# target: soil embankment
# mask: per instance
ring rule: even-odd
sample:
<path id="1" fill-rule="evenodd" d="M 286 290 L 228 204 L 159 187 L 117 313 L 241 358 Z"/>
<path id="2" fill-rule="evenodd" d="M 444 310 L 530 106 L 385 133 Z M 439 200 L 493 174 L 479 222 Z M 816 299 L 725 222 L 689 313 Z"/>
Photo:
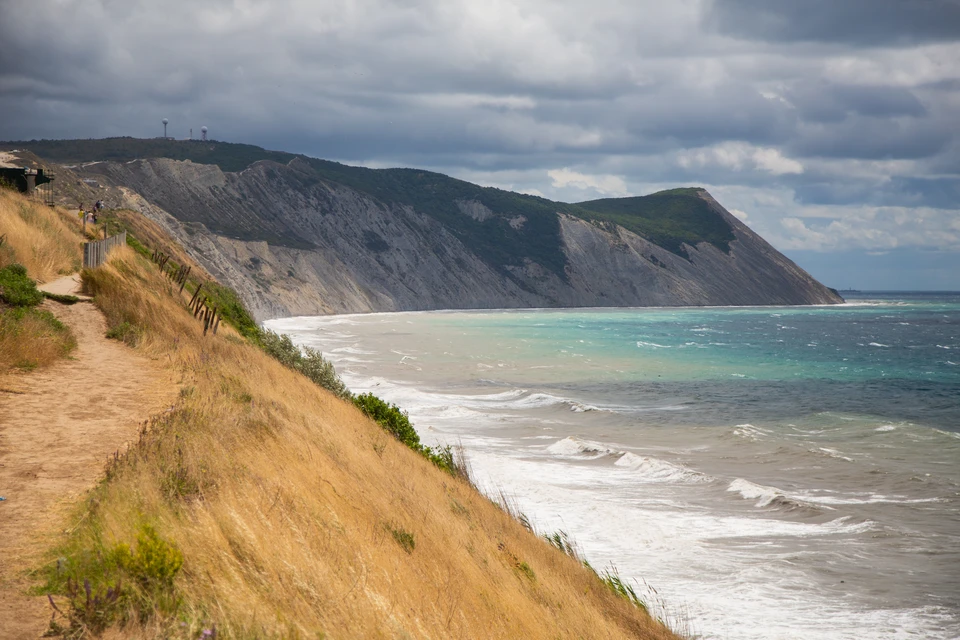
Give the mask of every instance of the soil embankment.
<path id="1" fill-rule="evenodd" d="M 106 322 L 100 311 L 90 303 L 65 306 L 47 301 L 44 306 L 72 329 L 79 343 L 72 357 L 46 369 L 24 374 L 0 376 L 0 494 L 6 499 L 0 503 L 0 638 L 38 638 L 45 630 L 51 613 L 46 598 L 26 596 L 25 591 L 32 585 L 26 572 L 40 561 L 37 553 L 52 546 L 59 528 L 72 526 L 66 520 L 70 508 L 102 475 L 106 460 L 138 435 L 138 424 L 171 403 L 176 391 L 168 372 L 124 345 L 105 338 Z M 60 282 L 55 293 L 76 293 L 75 287 L 64 288 Z"/>

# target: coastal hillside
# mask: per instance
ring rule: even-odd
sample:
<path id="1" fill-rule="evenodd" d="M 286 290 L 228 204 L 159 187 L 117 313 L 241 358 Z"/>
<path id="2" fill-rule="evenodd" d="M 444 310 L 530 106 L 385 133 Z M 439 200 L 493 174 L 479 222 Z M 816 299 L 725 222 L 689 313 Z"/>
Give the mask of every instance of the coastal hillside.
<path id="1" fill-rule="evenodd" d="M 650 615 L 633 589 L 640 584 L 610 568 L 589 569 L 562 533 L 543 539 L 527 521 L 475 491 L 465 462 L 450 450 L 422 448 L 400 411 L 369 396 L 352 397 L 317 353 L 303 353 L 279 337 L 253 327 L 241 306 L 225 314 L 217 333 L 206 331 L 190 310 L 191 289 L 217 290 L 205 272 L 181 290 L 169 277 L 190 261 L 179 249 L 163 271 L 151 260 L 157 242 L 169 251 L 176 245 L 148 221 L 141 224 L 112 212 L 86 231 L 94 236 L 121 225 L 139 229 L 99 267 L 80 271 L 84 296 L 60 296 L 52 309 L 79 339 L 77 356 L 37 374 L 16 365 L 2 382 L 1 407 L 30 407 L 0 414 L 0 476 L 4 497 L 0 522 L 17 534 L 0 540 L 5 556 L 0 568 L 0 636 L 29 637 L 218 638 L 528 638 L 585 637 L 671 639 L 678 637 Z M 5 191 L 0 196 L 4 241 L 0 269 L 28 261 L 24 291 L 48 268 L 50 278 L 75 267 L 80 249 L 76 212 L 52 210 Z M 38 232 L 67 252 L 51 266 L 29 261 Z M 69 429 L 71 455 L 49 461 L 67 442 L 43 443 Z M 158 404 L 137 384 L 158 380 Z M 70 480 L 60 492 L 50 491 L 50 478 Z M 81 416 L 77 403 L 93 404 L 100 409 Z M 87 364 L 109 363 L 102 376 Z"/>
<path id="2" fill-rule="evenodd" d="M 571 204 L 479 186 L 431 172 L 412 169 L 367 169 L 244 145 L 213 142 L 119 139 L 3 143 L 2 148 L 27 150 L 47 160 L 67 164 L 82 185 L 97 185 L 90 193 L 107 199 L 111 205 L 134 208 L 158 223 L 216 277 L 237 290 L 259 319 L 291 315 L 456 308 L 808 304 L 840 303 L 839 295 L 820 284 L 723 208 L 702 188 L 677 189 L 641 197 L 610 199 Z"/>

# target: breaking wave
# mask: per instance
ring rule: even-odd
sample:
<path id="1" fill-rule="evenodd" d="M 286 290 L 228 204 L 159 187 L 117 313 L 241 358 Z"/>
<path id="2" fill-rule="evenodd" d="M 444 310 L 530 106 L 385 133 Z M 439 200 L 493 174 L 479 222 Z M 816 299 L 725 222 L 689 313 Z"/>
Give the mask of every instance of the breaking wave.
<path id="1" fill-rule="evenodd" d="M 547 451 L 555 455 L 593 460 L 607 458 L 613 460 L 613 466 L 626 468 L 637 473 L 638 477 L 650 482 L 709 482 L 711 477 L 680 465 L 657 458 L 620 450 L 603 444 L 570 436 L 562 439 L 547 447 Z"/>

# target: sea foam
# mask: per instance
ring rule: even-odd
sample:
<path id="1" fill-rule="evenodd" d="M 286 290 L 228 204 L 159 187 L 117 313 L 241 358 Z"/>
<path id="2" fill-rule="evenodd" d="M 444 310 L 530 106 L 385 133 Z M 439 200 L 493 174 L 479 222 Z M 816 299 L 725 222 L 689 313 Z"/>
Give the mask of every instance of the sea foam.
<path id="1" fill-rule="evenodd" d="M 570 436 L 562 439 L 547 447 L 547 452 L 560 456 L 594 460 L 606 457 L 615 458 L 613 465 L 631 470 L 636 473 L 636 477 L 646 482 L 677 482 L 681 483 L 698 482 L 710 482 L 710 477 L 681 465 L 650 456 L 639 455 L 635 453 L 621 450 L 596 442 Z"/>

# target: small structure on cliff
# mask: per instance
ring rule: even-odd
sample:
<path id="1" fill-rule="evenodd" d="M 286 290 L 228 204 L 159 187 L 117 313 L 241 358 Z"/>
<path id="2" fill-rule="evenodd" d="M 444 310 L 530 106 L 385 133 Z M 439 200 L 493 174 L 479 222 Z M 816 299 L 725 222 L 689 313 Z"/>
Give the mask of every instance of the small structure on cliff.
<path id="1" fill-rule="evenodd" d="M 44 169 L 35 169 L 27 167 L 20 167 L 16 168 L 8 167 L 0 167 L 0 178 L 15 186 L 22 193 L 29 195 L 34 195 L 38 187 L 50 183 L 53 179 L 53 175 L 45 173 Z"/>
<path id="2" fill-rule="evenodd" d="M 43 168 L 33 168 L 26 166 L 14 166 L 11 161 L 13 157 L 9 154 L 1 154 L 5 157 L 0 158 L 0 181 L 5 182 L 15 187 L 19 191 L 31 197 L 37 197 L 52 205 L 52 194 L 51 183 L 54 178 L 52 174 L 47 173 Z"/>

